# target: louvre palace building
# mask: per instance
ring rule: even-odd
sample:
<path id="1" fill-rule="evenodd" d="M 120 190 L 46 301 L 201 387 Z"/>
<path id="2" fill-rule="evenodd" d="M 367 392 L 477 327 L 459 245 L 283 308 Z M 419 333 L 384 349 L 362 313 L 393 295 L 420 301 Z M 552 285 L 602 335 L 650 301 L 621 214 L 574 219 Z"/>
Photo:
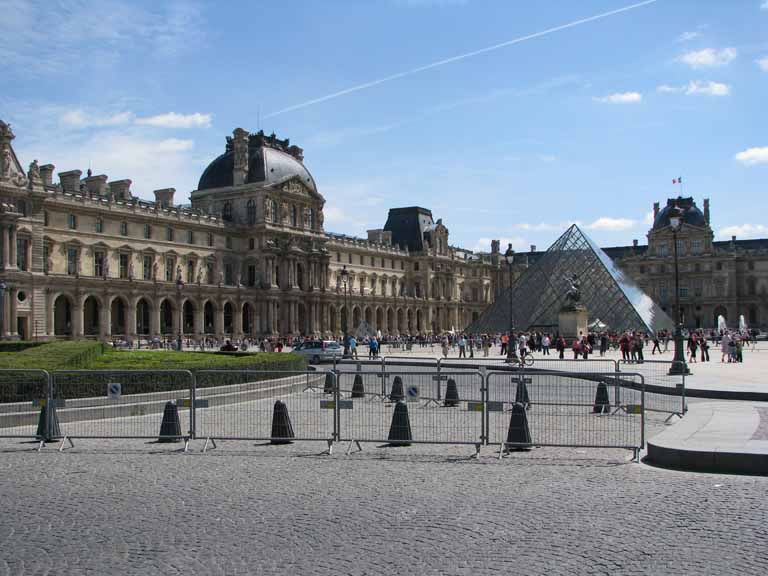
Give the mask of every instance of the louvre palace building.
<path id="1" fill-rule="evenodd" d="M 516 254 L 510 267 L 496 240 L 487 254 L 450 246 L 448 228 L 427 209 L 416 207 L 392 208 L 382 229 L 368 230 L 365 240 L 324 230 L 324 199 L 304 162 L 302 149 L 272 135 L 236 129 L 226 140 L 226 150 L 205 169 L 187 207 L 179 203 L 173 187 L 154 191 L 154 202 L 133 195 L 131 179 L 116 180 L 75 169 L 55 172 L 55 166 L 32 160 L 25 171 L 12 146 L 15 136 L 10 126 L 0 120 L 0 238 L 2 262 L 0 270 L 0 337 L 5 339 L 96 338 L 101 340 L 174 337 L 181 331 L 187 339 L 287 336 L 336 337 L 363 324 L 388 336 L 433 334 L 466 327 L 542 254 L 534 248 Z M 681 272 L 681 299 L 686 325 L 711 327 L 720 313 L 732 324 L 742 313 L 752 327 L 768 323 L 768 240 L 714 242 L 706 199 L 702 213 L 691 199 L 673 199 L 662 209 L 656 206 L 656 219 L 647 244 L 605 249 L 671 316 L 674 290 L 669 207 L 675 202 L 684 212 L 684 225 L 678 236 Z"/>

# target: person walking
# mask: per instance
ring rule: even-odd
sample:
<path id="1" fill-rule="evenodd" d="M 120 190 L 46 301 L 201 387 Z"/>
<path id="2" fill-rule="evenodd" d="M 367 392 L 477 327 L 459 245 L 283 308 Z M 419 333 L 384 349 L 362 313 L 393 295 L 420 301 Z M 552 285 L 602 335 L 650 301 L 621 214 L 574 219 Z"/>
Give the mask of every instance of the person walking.
<path id="1" fill-rule="evenodd" d="M 689 362 L 694 363 L 696 362 L 696 354 L 698 347 L 698 345 L 695 333 L 690 333 L 688 340 L 688 345 L 687 345 L 689 352 Z"/>
<path id="2" fill-rule="evenodd" d="M 709 344 L 706 338 L 702 337 L 700 341 L 701 355 L 701 362 L 710 362 L 709 351 Z"/>
<path id="3" fill-rule="evenodd" d="M 458 344 L 459 352 L 458 357 L 461 358 L 466 358 L 466 340 L 463 334 L 459 337 Z"/>
<path id="4" fill-rule="evenodd" d="M 654 355 L 658 350 L 659 354 L 661 354 L 661 350 L 659 344 L 659 338 L 658 334 L 654 333 L 652 355 Z"/>
<path id="5" fill-rule="evenodd" d="M 546 334 L 542 337 L 541 342 L 541 346 L 543 355 L 550 355 L 549 349 L 551 344 L 551 340 L 548 334 Z"/>
<path id="6" fill-rule="evenodd" d="M 357 344 L 356 338 L 353 336 L 351 336 L 349 342 L 350 352 L 350 356 L 353 358 L 358 359 Z"/>
<path id="7" fill-rule="evenodd" d="M 448 340 L 446 336 L 444 336 L 442 340 L 441 346 L 443 357 L 446 358 L 448 357 L 449 349 L 449 345 Z"/>
<path id="8" fill-rule="evenodd" d="M 731 338 L 729 333 L 725 332 L 722 336 L 720 340 L 721 352 L 721 363 L 726 361 L 725 360 L 727 356 L 729 361 L 731 361 L 729 354 L 730 354 L 730 344 Z"/>
<path id="9" fill-rule="evenodd" d="M 563 337 L 558 335 L 556 341 L 555 346 L 558 353 L 559 359 L 564 359 L 564 352 L 566 343 Z"/>

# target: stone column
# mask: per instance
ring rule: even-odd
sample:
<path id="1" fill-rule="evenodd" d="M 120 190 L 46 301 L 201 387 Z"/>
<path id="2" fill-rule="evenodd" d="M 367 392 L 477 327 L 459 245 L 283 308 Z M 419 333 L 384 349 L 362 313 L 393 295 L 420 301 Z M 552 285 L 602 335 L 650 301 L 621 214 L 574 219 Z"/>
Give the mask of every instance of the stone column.
<path id="1" fill-rule="evenodd" d="M 9 251 L 10 235 L 10 230 L 8 226 L 2 224 L 2 247 L 3 269 L 8 269 L 9 267 L 10 249 Z"/>
<path id="2" fill-rule="evenodd" d="M 100 305 L 99 324 L 99 338 L 106 341 L 111 333 L 111 307 L 109 302 L 109 298 L 105 298 L 105 301 Z"/>
<path id="3" fill-rule="evenodd" d="M 127 314 L 126 323 L 126 330 L 128 341 L 133 342 L 137 336 L 137 324 L 136 320 L 137 302 L 138 298 L 133 297 L 128 299 L 128 304 L 126 314 Z"/>
<path id="4" fill-rule="evenodd" d="M 17 245 L 16 247 L 17 237 L 15 227 L 11 226 L 9 229 L 9 238 L 8 249 L 9 253 L 8 264 L 7 269 L 16 269 L 17 253 Z M 13 330 L 13 326 L 11 329 Z"/>
<path id="5" fill-rule="evenodd" d="M 17 288 L 13 288 L 8 290 L 6 295 L 9 300 L 9 306 L 10 310 L 9 317 L 9 330 L 11 337 L 18 337 L 17 307 L 18 302 L 17 297 L 19 291 Z"/>
<path id="6" fill-rule="evenodd" d="M 84 309 L 82 297 L 77 297 L 72 308 L 72 322 L 71 333 L 74 338 L 82 338 L 84 333 L 83 327 L 84 325 Z"/>
<path id="7" fill-rule="evenodd" d="M 10 307 L 8 303 L 9 299 L 10 299 L 12 290 L 11 289 L 7 289 L 2 292 L 2 302 L 0 302 L 0 306 L 2 306 L 2 324 L 0 327 L 0 338 L 7 338 L 10 336 L 9 329 L 9 325 Z"/>
<path id="8" fill-rule="evenodd" d="M 160 317 L 160 299 L 161 298 L 157 297 L 152 305 L 150 316 L 150 333 L 152 338 L 159 337 L 160 335 L 160 328 L 161 324 Z"/>
<path id="9" fill-rule="evenodd" d="M 243 329 L 242 314 L 243 304 L 238 301 L 233 307 L 234 316 L 233 321 L 233 337 L 243 339 Z"/>
<path id="10" fill-rule="evenodd" d="M 46 295 L 46 329 L 45 334 L 48 336 L 55 336 L 55 305 L 54 294 L 51 293 Z"/>
<path id="11" fill-rule="evenodd" d="M 204 332 L 204 313 L 205 307 L 204 303 L 200 303 L 202 304 L 195 308 L 194 319 L 194 331 L 196 339 L 201 339 Z"/>
<path id="12" fill-rule="evenodd" d="M 224 337 L 224 303 L 221 301 L 219 301 L 216 308 L 214 312 L 214 326 L 216 337 L 220 339 Z"/>

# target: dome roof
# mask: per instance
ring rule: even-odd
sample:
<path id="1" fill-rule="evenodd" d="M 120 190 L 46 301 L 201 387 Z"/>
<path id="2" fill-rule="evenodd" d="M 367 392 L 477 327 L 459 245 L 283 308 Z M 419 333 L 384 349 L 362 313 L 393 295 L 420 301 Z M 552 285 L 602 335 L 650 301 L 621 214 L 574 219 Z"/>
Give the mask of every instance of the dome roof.
<path id="1" fill-rule="evenodd" d="M 692 197 L 685 198 L 680 197 L 676 198 L 668 199 L 667 204 L 663 209 L 659 211 L 654 221 L 653 230 L 658 230 L 670 226 L 670 213 L 673 207 L 677 206 L 681 210 L 682 222 L 689 225 L 699 227 L 707 227 L 707 222 L 705 216 L 702 212 L 696 205 Z"/>
<path id="2" fill-rule="evenodd" d="M 255 134 L 250 137 L 248 149 L 248 164 L 249 168 L 246 183 L 259 183 L 267 186 L 278 185 L 290 179 L 296 178 L 313 193 L 317 193 L 316 185 L 313 178 L 300 159 L 301 152 L 300 148 L 283 146 L 287 141 L 275 140 L 277 147 L 273 147 L 268 144 L 270 137 L 265 137 L 261 134 Z M 234 152 L 229 142 L 226 151 L 210 163 L 201 176 L 198 186 L 198 190 L 227 187 L 233 186 Z M 284 147 L 288 151 L 277 148 Z"/>

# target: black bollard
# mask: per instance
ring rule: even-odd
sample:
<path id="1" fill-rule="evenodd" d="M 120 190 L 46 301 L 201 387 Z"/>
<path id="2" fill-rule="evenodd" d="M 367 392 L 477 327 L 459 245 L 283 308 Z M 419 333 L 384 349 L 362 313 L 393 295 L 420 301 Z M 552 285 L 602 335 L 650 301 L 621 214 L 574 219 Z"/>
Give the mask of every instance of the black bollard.
<path id="1" fill-rule="evenodd" d="M 405 402 L 399 401 L 395 406 L 388 438 L 389 446 L 410 446 L 412 438 L 408 409 Z"/>
<path id="2" fill-rule="evenodd" d="M 460 399 L 456 383 L 454 379 L 448 379 L 446 386 L 444 404 L 445 407 L 455 407 L 459 406 Z"/>
<path id="3" fill-rule="evenodd" d="M 365 391 L 362 376 L 361 374 L 356 374 L 353 385 L 352 389 L 351 398 L 365 398 Z"/>
<path id="4" fill-rule="evenodd" d="M 295 437 L 286 404 L 280 400 L 277 400 L 274 405 L 272 426 L 271 433 L 271 439 L 270 443 L 275 445 L 292 443 L 291 439 Z"/>
<path id="5" fill-rule="evenodd" d="M 59 424 L 58 416 L 56 411 L 55 402 L 50 406 L 50 410 L 51 416 L 49 421 L 48 416 L 48 401 L 41 408 L 36 435 L 37 439 L 48 442 L 62 437 Z"/>
<path id="6" fill-rule="evenodd" d="M 607 386 L 604 382 L 600 382 L 597 387 L 594 404 L 593 412 L 598 414 L 601 413 L 610 413 L 610 403 Z"/>
<path id="7" fill-rule="evenodd" d="M 530 399 L 526 384 L 524 380 L 520 377 L 517 381 L 515 397 L 515 402 L 523 405 L 526 409 L 530 408 Z"/>
<path id="8" fill-rule="evenodd" d="M 162 443 L 179 442 L 181 434 L 181 427 L 176 403 L 169 401 L 165 404 L 158 442 Z"/>
<path id="9" fill-rule="evenodd" d="M 516 403 L 513 406 L 510 421 L 506 443 L 515 443 L 515 446 L 504 446 L 508 450 L 529 450 L 532 446 L 532 442 L 527 419 L 526 409 L 522 404 Z"/>
<path id="10" fill-rule="evenodd" d="M 326 394 L 334 394 L 334 374 L 330 372 L 327 372 L 325 378 L 323 393 Z"/>
<path id="11" fill-rule="evenodd" d="M 390 394 L 390 400 L 393 402 L 398 402 L 404 400 L 404 391 L 402 379 L 400 376 L 396 376 L 393 381 Z"/>

